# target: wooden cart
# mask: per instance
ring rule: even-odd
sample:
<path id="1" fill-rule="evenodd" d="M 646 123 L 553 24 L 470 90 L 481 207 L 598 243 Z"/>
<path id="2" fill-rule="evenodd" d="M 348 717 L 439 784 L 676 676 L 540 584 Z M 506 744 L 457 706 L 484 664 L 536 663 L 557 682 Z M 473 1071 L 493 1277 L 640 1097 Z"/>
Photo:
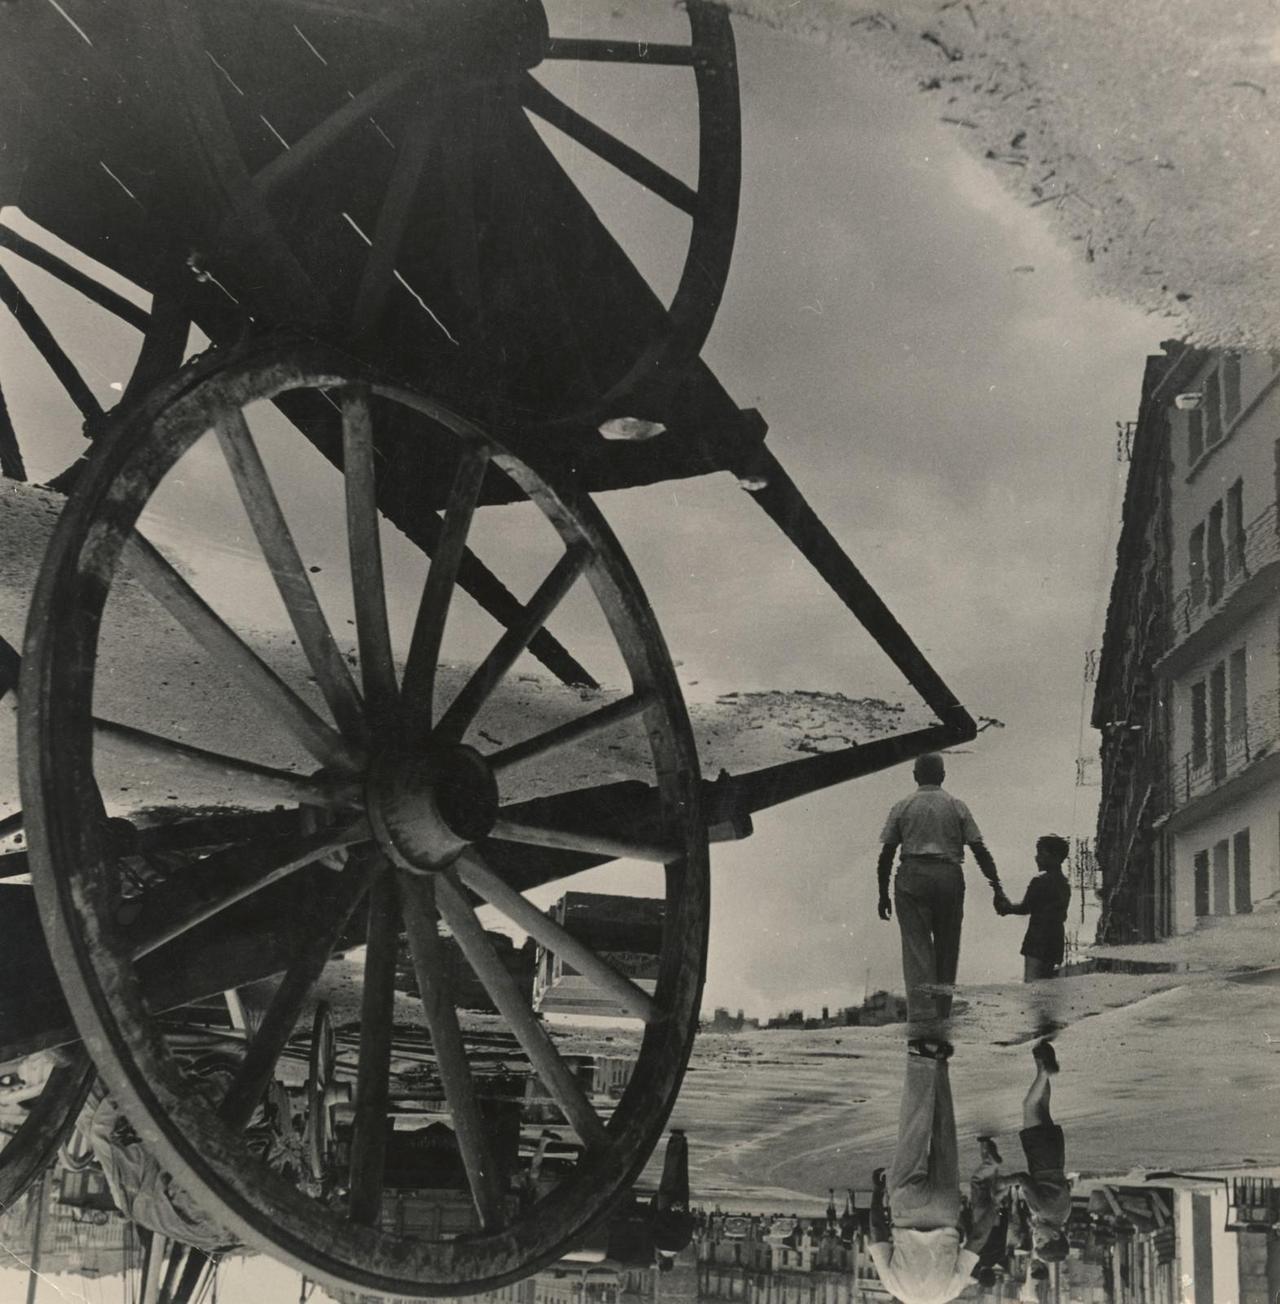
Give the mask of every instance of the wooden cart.
<path id="1" fill-rule="evenodd" d="M 477 1292 L 526 1275 L 570 1248 L 628 1191 L 656 1147 L 680 1085 L 698 1020 L 708 939 L 710 837 L 745 837 L 754 811 L 973 737 L 974 723 L 807 504 L 765 443 L 764 419 L 736 405 L 699 357 L 726 284 L 737 222 L 740 144 L 735 46 L 723 9 L 688 0 L 682 42 L 557 39 L 536 0 L 121 0 L 108 11 L 85 0 L 20 0 L 0 7 L 0 200 L 152 296 L 146 311 L 44 245 L 0 225 L 0 244 L 138 332 L 137 360 L 119 403 L 106 412 L 71 355 L 12 279 L 0 271 L 0 297 L 83 416 L 87 453 L 53 483 L 68 495 L 29 613 L 19 692 L 23 823 L 47 952 L 36 993 L 0 1027 L 0 1053 L 81 1039 L 132 1123 L 185 1190 L 235 1235 L 338 1289 L 406 1297 Z M 725 471 L 731 472 L 874 637 L 937 717 L 930 727 L 753 772 L 704 781 L 672 660 L 637 578 L 592 497 L 600 492 Z M 240 1134 L 325 986 L 353 972 L 360 1027 L 349 1166 L 340 1199 L 319 1198 L 254 1158 Z M 470 1231 L 388 1229 L 382 1214 L 400 939 L 413 957 L 425 1025 L 469 1190 Z M 258 715 L 266 753 L 194 743 L 179 724 L 167 732 L 103 712 L 113 605 L 135 603 L 182 632 Z M 310 686 L 260 652 L 237 611 L 213 606 L 147 535 L 147 521 L 181 489 L 198 505 L 214 464 L 234 488 L 287 611 Z M 490 906 L 587 976 L 645 1025 L 633 1079 L 607 1118 L 588 1098 L 522 991 L 497 959 L 476 909 Z M 457 1011 L 442 958 L 442 921 L 557 1105 L 578 1156 L 551 1190 L 495 1159 L 477 1085 L 475 1033 Z M 651 863 L 665 901 L 662 953 L 654 991 L 631 982 L 527 901 L 526 891 L 621 858 Z M 622 77 L 687 76 L 696 113 L 698 175 L 690 186 L 562 102 L 538 78 L 543 66 L 604 60 Z M 548 125 L 688 216 L 682 273 L 670 302 L 660 300 L 547 147 Z M 220 1109 L 192 1091 L 162 1017 L 198 997 L 277 979 Z M 293 458 L 330 467 L 349 559 L 356 654 L 341 646 L 282 506 Z M 478 727 L 485 707 L 524 652 L 591 701 L 576 715 L 494 746 Z M 112 763 L 166 768 L 209 794 L 188 817 L 118 828 Z M 482 522 L 505 507 L 537 523 L 551 546 L 544 574 L 522 601 L 474 542 Z M 382 521 L 430 558 L 403 665 L 392 652 Z M 631 729 L 647 773 L 560 790 L 547 778 L 567 748 Z M 501 627 L 457 685 L 441 673 L 445 620 L 460 589 Z M 587 603 L 627 689 L 601 697 L 587 662 L 550 630 L 558 607 Z M 122 922 L 121 861 L 149 854 L 183 865 Z M 23 479 L 23 439 L 0 402 L 0 467 Z M 38 1133 L 47 1144 L 76 1103 L 65 1097 Z M 212 346 L 189 357 L 193 326 Z"/>

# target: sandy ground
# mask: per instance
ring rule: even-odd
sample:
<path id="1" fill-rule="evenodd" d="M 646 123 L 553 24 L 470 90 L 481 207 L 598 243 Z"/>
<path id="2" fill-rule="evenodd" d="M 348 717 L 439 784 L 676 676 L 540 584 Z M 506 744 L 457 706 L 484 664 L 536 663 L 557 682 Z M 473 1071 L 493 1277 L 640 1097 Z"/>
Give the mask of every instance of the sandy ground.
<path id="1" fill-rule="evenodd" d="M 1280 200 L 1277 165 L 1280 144 L 1280 14 L 1271 0 L 1132 0 L 1119 6 L 1100 0 L 803 0 L 723 0 L 732 11 L 856 56 L 889 71 L 902 86 L 933 98 L 939 117 L 1006 187 L 1045 216 L 1088 266 L 1097 287 L 1168 319 L 1168 332 L 1207 344 L 1280 347 L 1280 324 L 1274 307 L 1280 287 Z"/>

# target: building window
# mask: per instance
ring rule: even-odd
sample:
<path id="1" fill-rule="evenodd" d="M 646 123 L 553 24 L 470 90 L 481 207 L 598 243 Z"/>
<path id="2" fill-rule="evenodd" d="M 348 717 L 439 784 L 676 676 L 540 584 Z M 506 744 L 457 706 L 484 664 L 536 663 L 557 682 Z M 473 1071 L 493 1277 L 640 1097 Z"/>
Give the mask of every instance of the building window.
<path id="1" fill-rule="evenodd" d="M 1241 366 L 1240 355 L 1233 353 L 1228 353 L 1223 356 L 1221 367 L 1223 422 L 1224 426 L 1230 426 L 1241 410 Z"/>
<path id="2" fill-rule="evenodd" d="M 1191 685 L 1191 725 L 1192 733 L 1191 764 L 1194 769 L 1202 768 L 1207 762 L 1207 710 L 1206 685 L 1203 680 Z"/>
<path id="3" fill-rule="evenodd" d="M 1237 914 L 1252 913 L 1250 832 L 1247 828 L 1235 834 L 1233 841 L 1235 908 Z"/>
<path id="4" fill-rule="evenodd" d="M 1188 464 L 1193 467 L 1204 454 L 1203 418 L 1200 410 L 1195 409 L 1186 413 L 1187 425 Z"/>
<path id="5" fill-rule="evenodd" d="M 1243 486 L 1242 479 L 1237 479 L 1228 490 L 1226 501 L 1226 572 L 1228 577 L 1234 577 L 1244 569 L 1246 540 L 1243 516 Z"/>
<path id="6" fill-rule="evenodd" d="M 1210 914 L 1209 854 L 1207 850 L 1196 853 L 1194 860 L 1194 896 L 1195 914 L 1198 919 Z"/>
<path id="7" fill-rule="evenodd" d="M 1226 915 L 1231 913 L 1230 889 L 1230 843 L 1226 838 L 1214 844 L 1212 856 L 1213 898 L 1213 914 L 1218 915 Z"/>
<path id="8" fill-rule="evenodd" d="M 1222 598 L 1225 576 L 1225 557 L 1223 533 L 1223 505 L 1220 499 L 1211 508 L 1207 522 L 1206 539 L 1206 563 L 1208 587 L 1208 601 L 1211 606 L 1215 604 Z"/>
<path id="9" fill-rule="evenodd" d="M 1205 557 L 1204 553 L 1205 527 L 1202 522 L 1192 530 L 1188 542 L 1188 562 L 1191 605 L 1196 606 L 1203 604 L 1205 593 Z M 1280 467 L 1280 442 L 1277 446 L 1278 469 Z M 1277 473 L 1280 478 L 1280 468 Z"/>
<path id="10" fill-rule="evenodd" d="M 1248 745 L 1247 730 L 1247 659 L 1245 647 L 1232 652 L 1229 662 L 1229 735 L 1232 744 L 1243 745 L 1247 754 Z"/>
<path id="11" fill-rule="evenodd" d="M 1202 407 L 1205 415 L 1205 442 L 1207 447 L 1211 448 L 1221 441 L 1222 435 L 1221 392 L 1218 370 L 1215 368 L 1207 375 L 1203 389 Z"/>
<path id="12" fill-rule="evenodd" d="M 1214 781 L 1219 782 L 1226 777 L 1226 749 L 1227 685 L 1225 665 L 1221 662 L 1213 668 L 1209 682 L 1209 734 L 1212 774 Z"/>

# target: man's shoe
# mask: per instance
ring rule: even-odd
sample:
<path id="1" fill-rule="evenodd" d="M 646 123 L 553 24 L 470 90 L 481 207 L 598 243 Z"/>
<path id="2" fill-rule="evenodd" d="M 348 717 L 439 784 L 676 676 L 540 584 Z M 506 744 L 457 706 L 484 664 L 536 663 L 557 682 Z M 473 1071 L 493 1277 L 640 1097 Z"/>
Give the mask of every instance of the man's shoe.
<path id="1" fill-rule="evenodd" d="M 1033 1057 L 1042 1070 L 1050 1075 L 1058 1074 L 1059 1070 L 1059 1064 L 1054 1047 L 1050 1041 L 1043 1040 L 1035 1044 L 1032 1051 Z"/>
<path id="2" fill-rule="evenodd" d="M 943 1061 L 950 1059 L 954 1052 L 954 1047 L 948 1042 L 940 1040 L 926 1039 L 913 1039 L 908 1042 L 908 1053 L 923 1057 Z"/>

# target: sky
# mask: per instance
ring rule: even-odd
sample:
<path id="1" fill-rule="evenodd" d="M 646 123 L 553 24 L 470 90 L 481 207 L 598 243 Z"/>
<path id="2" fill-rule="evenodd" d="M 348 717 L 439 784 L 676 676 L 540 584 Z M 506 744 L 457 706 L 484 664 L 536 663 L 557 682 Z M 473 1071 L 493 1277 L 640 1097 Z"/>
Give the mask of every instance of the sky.
<path id="1" fill-rule="evenodd" d="M 1089 294 L 1074 250 L 1059 246 L 1039 215 L 1016 204 L 984 168 L 960 151 L 931 96 L 907 93 L 845 55 L 737 23 L 744 120 L 743 202 L 733 273 L 704 357 L 739 404 L 758 406 L 770 424 L 769 446 L 970 712 L 1003 721 L 950 761 L 948 787 L 969 803 L 1012 893 L 1030 879 L 1034 838 L 1044 831 L 1089 835 L 1098 789 L 1076 787 L 1086 650 L 1100 643 L 1125 468 L 1115 460 L 1115 422 L 1135 417 L 1144 360 L 1161 339 L 1157 318 Z M 728 476 L 606 496 L 600 501 L 636 563 L 691 693 L 746 687 L 818 688 L 911 701 L 910 693 L 850 616 Z M 762 813 L 749 841 L 713 848 L 713 925 L 705 1003 L 760 1014 L 860 1000 L 864 985 L 901 987 L 896 928 L 876 919 L 875 851 L 887 806 L 913 786 L 906 766 Z M 1020 978 L 1019 923 L 994 916 L 983 881 L 971 864 L 960 981 Z M 613 107 L 632 130 L 663 115 L 629 102 Z M 596 111 L 622 93 L 577 83 Z M 1082 751 L 1097 756 L 1096 735 L 1086 729 Z M 642 230 L 627 249 L 649 256 Z"/>
<path id="2" fill-rule="evenodd" d="M 770 424 L 769 445 L 970 712 L 1003 722 L 951 759 L 948 786 L 970 804 L 1012 894 L 1025 886 L 1038 833 L 1089 834 L 1098 792 L 1074 785 L 1084 703 L 1083 654 L 1100 641 L 1124 468 L 1114 460 L 1114 422 L 1135 416 L 1144 358 L 1161 338 L 1156 318 L 1086 293 L 1075 250 L 1056 245 L 1040 215 L 1017 205 L 982 167 L 959 150 L 934 98 L 891 85 L 848 57 L 738 22 L 745 169 L 738 241 L 726 297 L 704 355 L 739 405 L 759 407 Z M 753 688 L 815 688 L 910 701 L 910 692 L 849 614 L 728 475 L 611 494 L 597 499 L 640 573 L 691 698 Z M 912 787 L 907 766 L 762 813 L 749 841 L 713 848 L 713 918 L 705 1002 L 760 1014 L 858 1001 L 865 985 L 900 987 L 896 928 L 875 918 L 875 853 L 887 806 Z M 674 170 L 691 176 L 690 100 L 679 70 L 614 71 L 573 66 L 544 73 L 553 88 Z M 683 253 L 683 220 L 571 146 L 558 145 L 571 172 L 642 269 L 669 290 Z M 22 431 L 47 440 L 50 474 L 66 463 L 79 435 L 7 318 L 0 325 L 7 398 Z M 5 263 L 43 306 L 105 401 L 131 347 L 6 254 Z M 1004 980 L 1020 976 L 1018 921 L 996 919 L 973 866 L 960 981 Z M 550 6 L 554 32 L 585 35 L 636 29 L 584 5 Z M 658 13 L 653 36 L 679 36 L 680 15 Z M 1083 751 L 1096 756 L 1095 735 L 1084 733 Z M 608 880 L 625 888 L 626 867 Z"/>

